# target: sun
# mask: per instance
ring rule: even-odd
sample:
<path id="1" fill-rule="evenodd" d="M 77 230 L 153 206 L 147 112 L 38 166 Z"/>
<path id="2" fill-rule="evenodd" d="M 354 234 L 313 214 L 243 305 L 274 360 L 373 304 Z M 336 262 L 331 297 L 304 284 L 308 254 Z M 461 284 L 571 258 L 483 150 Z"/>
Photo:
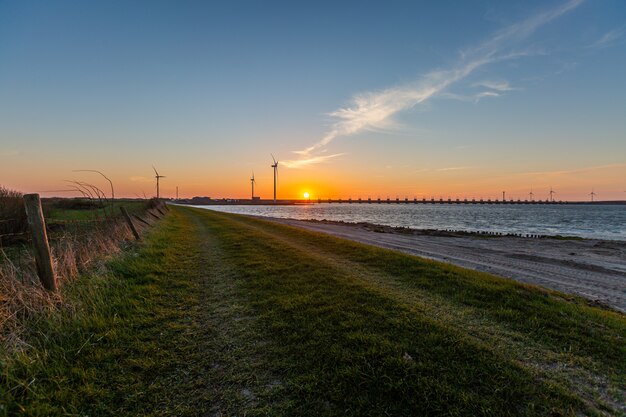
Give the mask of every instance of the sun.
<path id="1" fill-rule="evenodd" d="M 303 197 L 304 195 L 304 199 L 308 199 L 310 196 L 311 195 L 307 192 L 304 192 Z"/>

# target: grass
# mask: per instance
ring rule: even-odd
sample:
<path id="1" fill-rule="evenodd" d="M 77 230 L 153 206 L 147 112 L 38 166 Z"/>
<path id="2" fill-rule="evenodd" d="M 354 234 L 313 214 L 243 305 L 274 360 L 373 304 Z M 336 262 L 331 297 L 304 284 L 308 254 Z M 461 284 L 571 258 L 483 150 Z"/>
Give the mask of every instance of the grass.
<path id="1" fill-rule="evenodd" d="M 143 202 L 117 200 L 113 206 L 108 208 L 106 217 L 102 216 L 105 212 L 98 204 L 86 199 L 46 199 L 43 203 L 51 252 L 58 282 L 62 286 L 89 268 L 94 260 L 117 253 L 131 236 L 119 210 L 113 209 L 125 206 L 130 211 L 146 216 L 145 210 L 155 201 Z M 30 234 L 26 233 L 0 243 L 0 344 L 10 350 L 19 349 L 24 342 L 21 337 L 25 330 L 29 317 L 39 317 L 44 313 L 56 310 L 63 302 L 64 297 L 48 293 L 42 288 L 36 274 Z M 49 217 L 50 211 L 57 213 L 57 219 Z M 145 224 L 139 224 L 140 234 L 145 228 Z M 81 218 L 89 221 L 73 221 Z"/>
<path id="2" fill-rule="evenodd" d="M 623 414 L 626 367 L 626 320 L 623 315 L 590 307 L 580 300 L 484 274 L 257 219 L 177 206 L 141 243 L 108 265 L 107 272 L 81 277 L 62 290 L 71 308 L 33 321 L 30 326 L 29 349 L 17 356 L 1 351 L 0 412 L 6 415 L 150 415 L 303 415 L 616 415 Z"/>
<path id="3" fill-rule="evenodd" d="M 146 205 L 146 201 L 132 200 L 116 200 L 106 204 L 103 208 L 94 203 L 92 206 L 86 205 L 77 205 L 73 207 L 69 204 L 64 205 L 58 203 L 68 201 L 66 200 L 51 199 L 53 200 L 43 200 L 42 204 L 47 223 L 53 223 L 56 221 L 72 221 L 101 220 L 110 216 L 118 216 L 120 213 L 120 207 L 125 207 L 129 213 L 138 213 L 142 211 Z"/>

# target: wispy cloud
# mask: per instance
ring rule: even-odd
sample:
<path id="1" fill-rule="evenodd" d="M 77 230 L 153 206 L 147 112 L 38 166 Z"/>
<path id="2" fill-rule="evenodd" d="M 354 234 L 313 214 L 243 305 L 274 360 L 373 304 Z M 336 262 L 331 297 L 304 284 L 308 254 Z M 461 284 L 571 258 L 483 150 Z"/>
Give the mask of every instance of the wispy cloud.
<path id="1" fill-rule="evenodd" d="M 599 39 L 595 42 L 589 45 L 590 48 L 605 48 L 619 44 L 626 40 L 626 27 L 620 27 L 612 30 L 606 33 Z"/>
<path id="2" fill-rule="evenodd" d="M 516 176 L 562 176 L 583 174 L 587 174 L 592 172 L 608 170 L 622 169 L 626 169 L 626 163 L 617 163 L 613 164 L 583 167 L 574 169 L 566 170 L 542 171 L 529 172 L 525 172 L 514 174 Z"/>
<path id="3" fill-rule="evenodd" d="M 481 43 L 463 51 L 457 64 L 448 69 L 441 69 L 430 72 L 412 83 L 377 91 L 361 93 L 353 97 L 351 104 L 329 114 L 336 120 L 330 129 L 318 142 L 302 150 L 295 151 L 303 161 L 310 161 L 306 165 L 325 161 L 329 158 L 321 157 L 318 162 L 312 154 L 325 148 L 336 138 L 374 129 L 388 129 L 394 126 L 393 116 L 402 111 L 409 110 L 444 92 L 447 88 L 465 78 L 481 67 L 499 61 L 514 59 L 536 54 L 536 52 L 530 50 L 516 51 L 512 49 L 521 41 L 527 38 L 540 27 L 582 4 L 584 0 L 569 0 L 555 8 L 535 15 L 498 31 Z M 482 97 L 493 97 L 499 93 L 493 91 L 482 93 Z M 299 159 L 294 161 L 285 161 L 285 165 L 298 166 Z"/>
<path id="4" fill-rule="evenodd" d="M 500 92 L 505 92 L 519 89 L 513 87 L 506 81 L 492 81 L 487 80 L 483 81 L 477 82 L 471 85 L 474 87 L 483 87 L 492 90 Z"/>
<path id="5" fill-rule="evenodd" d="M 142 176 L 133 176 L 128 179 L 133 182 L 139 182 L 143 183 L 152 182 L 153 180 L 153 179 L 148 177 Z"/>
<path id="6" fill-rule="evenodd" d="M 344 155 L 344 153 L 337 153 L 337 154 L 313 156 L 306 158 L 295 160 L 290 160 L 282 161 L 282 164 L 288 168 L 303 168 L 311 165 L 323 163 L 340 156 Z"/>
<path id="7" fill-rule="evenodd" d="M 437 169 L 437 171 L 442 172 L 458 171 L 470 169 L 473 167 L 462 166 L 458 166 L 460 167 L 446 167 Z"/>
<path id="8" fill-rule="evenodd" d="M 465 102 L 469 102 L 478 103 L 481 99 L 491 97 L 500 97 L 501 93 L 493 91 L 484 91 L 471 95 L 467 95 L 452 93 L 445 92 L 440 94 L 439 97 L 457 100 Z"/>

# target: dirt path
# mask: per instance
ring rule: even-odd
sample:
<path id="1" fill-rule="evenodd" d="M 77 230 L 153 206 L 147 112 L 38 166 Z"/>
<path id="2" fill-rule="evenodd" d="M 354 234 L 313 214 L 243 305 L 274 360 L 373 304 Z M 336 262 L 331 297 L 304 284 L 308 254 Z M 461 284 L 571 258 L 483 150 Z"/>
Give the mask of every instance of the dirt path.
<path id="1" fill-rule="evenodd" d="M 272 218 L 273 221 L 395 250 L 509 278 L 522 282 L 539 285 L 566 293 L 575 294 L 626 312 L 626 243 L 620 242 L 589 240 L 529 239 L 512 237 L 493 237 L 487 238 L 463 236 L 455 237 L 400 233 L 390 228 L 380 228 L 363 225 L 344 224 L 328 222 L 317 222 Z"/>

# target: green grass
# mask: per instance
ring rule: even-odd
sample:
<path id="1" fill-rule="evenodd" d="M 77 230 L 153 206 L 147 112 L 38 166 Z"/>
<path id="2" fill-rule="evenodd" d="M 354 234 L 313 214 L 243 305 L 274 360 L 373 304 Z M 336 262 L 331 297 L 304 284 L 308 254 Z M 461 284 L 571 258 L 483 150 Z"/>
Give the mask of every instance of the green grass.
<path id="1" fill-rule="evenodd" d="M 42 204 L 47 223 L 53 223 L 56 221 L 73 221 L 100 220 L 108 216 L 118 216 L 120 213 L 120 207 L 125 207 L 129 213 L 141 212 L 147 203 L 144 201 L 134 201 L 116 200 L 105 205 L 105 207 L 89 208 L 66 208 L 58 205 L 58 200 L 44 200 Z"/>
<path id="2" fill-rule="evenodd" d="M 10 415 L 155 415 L 357 415 L 623 415 L 626 366 L 626 319 L 620 314 L 590 307 L 578 299 L 487 275 L 253 218 L 188 208 L 173 208 L 170 214 L 150 233 L 143 243 L 109 264 L 108 273 L 83 277 L 63 289 L 68 308 L 52 316 L 33 320 L 26 353 L 17 357 L 2 352 L 1 414 Z"/>
<path id="3" fill-rule="evenodd" d="M 95 232 L 97 225 L 105 220 L 114 219 L 120 220 L 122 215 L 119 207 L 125 207 L 128 212 L 132 214 L 144 215 L 147 205 L 147 201 L 116 200 L 104 207 L 90 208 L 68 208 L 59 202 L 68 202 L 72 199 L 43 199 L 42 205 L 49 238 L 53 243 L 58 237 L 64 237 L 68 234 L 74 235 L 78 237 Z M 31 245 L 28 240 L 29 234 L 28 229 L 23 237 L 7 242 L 1 242 L 0 248 L 6 256 L 0 256 L 0 265 L 8 260 L 17 264 L 25 262 L 24 258 L 31 250 Z"/>

